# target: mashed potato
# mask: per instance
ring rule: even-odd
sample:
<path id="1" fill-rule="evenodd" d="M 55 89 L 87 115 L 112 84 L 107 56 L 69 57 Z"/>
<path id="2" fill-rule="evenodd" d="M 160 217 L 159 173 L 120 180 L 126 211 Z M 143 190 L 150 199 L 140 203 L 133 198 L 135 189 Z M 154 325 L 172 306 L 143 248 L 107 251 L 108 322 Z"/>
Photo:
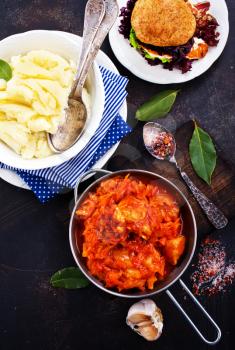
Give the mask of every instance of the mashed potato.
<path id="1" fill-rule="evenodd" d="M 12 80 L 6 82 L 0 78 L 0 139 L 13 149 L 16 152 L 26 159 L 46 157 L 52 153 L 48 145 L 46 133 L 55 133 L 62 118 L 62 113 L 67 104 L 68 95 L 70 91 L 76 69 L 75 64 L 66 60 L 58 55 L 42 50 L 36 50 L 23 55 L 12 57 L 9 63 L 13 72 Z"/>

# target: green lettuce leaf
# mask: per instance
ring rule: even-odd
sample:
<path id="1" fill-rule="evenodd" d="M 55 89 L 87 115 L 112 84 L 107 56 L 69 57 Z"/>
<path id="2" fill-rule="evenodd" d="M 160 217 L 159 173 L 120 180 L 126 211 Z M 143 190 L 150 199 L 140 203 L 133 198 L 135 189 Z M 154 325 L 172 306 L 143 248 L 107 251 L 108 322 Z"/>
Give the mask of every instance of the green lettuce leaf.
<path id="1" fill-rule="evenodd" d="M 134 28 L 131 28 L 130 35 L 129 34 L 129 39 L 131 46 L 135 48 L 135 49 L 139 49 L 140 47 L 140 45 L 138 44 L 135 32 L 133 29 Z"/>
<path id="2" fill-rule="evenodd" d="M 145 50 L 144 53 L 145 58 L 152 59 L 150 60 L 154 60 L 157 58 L 155 57 L 154 57 L 147 52 Z"/>
<path id="3" fill-rule="evenodd" d="M 146 51 L 144 49 L 144 56 L 149 59 L 154 60 L 157 58 L 158 59 L 163 63 L 167 63 L 171 61 L 169 58 L 163 57 L 158 56 L 158 57 L 153 56 Z"/>
<path id="4" fill-rule="evenodd" d="M 162 62 L 163 63 L 168 63 L 172 60 L 171 59 L 164 57 L 158 57 Z"/>

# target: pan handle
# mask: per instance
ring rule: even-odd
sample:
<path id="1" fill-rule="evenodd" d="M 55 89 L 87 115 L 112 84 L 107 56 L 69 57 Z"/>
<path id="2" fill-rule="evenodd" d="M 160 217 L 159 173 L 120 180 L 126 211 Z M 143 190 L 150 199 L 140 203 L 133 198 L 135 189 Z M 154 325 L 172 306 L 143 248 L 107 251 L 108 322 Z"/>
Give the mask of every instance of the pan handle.
<path id="1" fill-rule="evenodd" d="M 93 174 L 93 175 L 97 173 L 110 174 L 113 172 L 101 169 L 92 169 L 88 171 L 81 175 L 78 179 L 74 188 L 74 199 L 76 204 L 77 200 L 77 194 L 78 188 L 82 180 L 87 176 L 91 174 Z"/>
<path id="2" fill-rule="evenodd" d="M 179 279 L 179 281 L 182 287 L 190 297 L 193 301 L 201 310 L 206 317 L 211 323 L 215 328 L 217 332 L 217 336 L 215 340 L 211 341 L 205 338 L 188 315 L 184 310 L 177 300 L 175 298 L 172 293 L 168 290 L 166 292 L 169 297 L 173 302 L 176 306 L 182 313 L 197 333 L 202 340 L 207 344 L 210 345 L 214 345 L 219 342 L 219 341 L 221 337 L 221 331 L 219 327 L 205 309 L 201 304 L 195 297 L 189 289 L 181 279 Z"/>

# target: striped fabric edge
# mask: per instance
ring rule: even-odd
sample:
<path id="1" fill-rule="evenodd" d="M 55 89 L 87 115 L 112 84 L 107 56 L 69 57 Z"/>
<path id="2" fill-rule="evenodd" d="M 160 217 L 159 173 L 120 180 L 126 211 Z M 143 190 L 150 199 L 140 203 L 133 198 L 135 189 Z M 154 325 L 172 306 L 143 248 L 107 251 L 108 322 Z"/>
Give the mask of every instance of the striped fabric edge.
<path id="1" fill-rule="evenodd" d="M 63 193 L 66 188 L 71 188 L 75 187 L 68 186 L 64 186 L 54 182 L 45 179 L 38 176 L 26 173 L 22 171 L 17 171 L 17 173 L 28 185 L 37 197 L 41 203 L 45 203 L 56 196 L 58 193 Z M 111 137 L 110 141 L 106 140 L 106 137 L 102 140 L 101 144 L 93 156 L 92 160 L 88 165 L 85 171 L 92 168 L 101 157 L 112 147 L 131 131 L 132 129 L 123 119 L 120 115 L 117 115 L 111 127 L 110 127 L 106 136 L 115 132 L 115 137 Z M 38 188 L 38 183 L 41 185 Z"/>

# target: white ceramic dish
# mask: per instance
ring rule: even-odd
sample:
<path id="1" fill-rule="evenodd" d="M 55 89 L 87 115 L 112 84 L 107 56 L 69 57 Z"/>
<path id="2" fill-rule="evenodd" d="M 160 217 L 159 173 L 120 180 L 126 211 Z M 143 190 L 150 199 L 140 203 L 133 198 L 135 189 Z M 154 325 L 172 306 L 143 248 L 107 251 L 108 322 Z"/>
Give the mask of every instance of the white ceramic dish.
<path id="1" fill-rule="evenodd" d="M 68 150 L 60 154 L 54 154 L 48 157 L 40 159 L 34 159 L 26 160 L 17 154 L 6 145 L 0 142 L 0 161 L 10 166 L 29 170 L 46 168 L 58 165 L 75 156 L 83 149 L 95 132 L 99 125 L 104 109 L 104 90 L 102 78 L 97 63 L 94 63 L 86 82 L 86 86 L 91 98 L 91 112 L 84 132 L 80 139 Z M 10 36 L 0 41 L 0 58 L 7 60 L 9 60 L 12 56 L 28 52 L 32 50 L 43 49 L 59 54 L 67 59 L 71 59 L 77 62 L 78 60 L 81 47 L 81 39 L 74 40 L 60 32 L 41 30 L 36 30 Z"/>
<path id="2" fill-rule="evenodd" d="M 124 66 L 136 76 L 146 81 L 159 84 L 182 83 L 193 79 L 207 71 L 210 67 L 218 58 L 221 54 L 226 44 L 229 32 L 229 28 L 228 11 L 226 3 L 224 0 L 209 0 L 211 4 L 210 11 L 212 15 L 216 18 L 219 24 L 218 30 L 220 34 L 219 41 L 217 47 L 210 47 L 208 53 L 204 58 L 194 62 L 192 65 L 192 70 L 184 74 L 182 74 L 180 70 L 175 69 L 171 71 L 164 69 L 161 65 L 155 66 L 150 66 L 147 62 L 135 49 L 131 47 L 128 40 L 123 37 L 118 31 L 120 23 L 121 17 L 119 17 L 109 34 L 109 38 L 110 44 L 115 55 L 122 65 Z M 126 6 L 127 0 L 118 0 L 119 8 Z M 200 2 L 200 0 L 196 1 L 192 2 Z"/>
<path id="3" fill-rule="evenodd" d="M 4 169 L 0 169 L 0 178 L 13 185 L 22 188 L 30 190 L 30 189 L 26 183 L 14 172 L 9 170 Z M 117 69 L 110 59 L 106 54 L 101 51 L 99 51 L 98 55 L 96 60 L 99 65 L 103 66 L 113 72 L 117 74 L 119 73 Z M 96 164 L 94 164 L 94 168 L 102 168 L 109 159 L 113 154 L 117 148 L 120 142 L 118 142 L 102 157 L 98 160 Z M 122 117 L 126 122 L 127 119 L 127 104 L 125 100 L 119 112 Z M 81 40 L 81 37 L 79 37 L 73 34 L 64 32 L 60 32 L 60 33 L 73 40 Z"/>

